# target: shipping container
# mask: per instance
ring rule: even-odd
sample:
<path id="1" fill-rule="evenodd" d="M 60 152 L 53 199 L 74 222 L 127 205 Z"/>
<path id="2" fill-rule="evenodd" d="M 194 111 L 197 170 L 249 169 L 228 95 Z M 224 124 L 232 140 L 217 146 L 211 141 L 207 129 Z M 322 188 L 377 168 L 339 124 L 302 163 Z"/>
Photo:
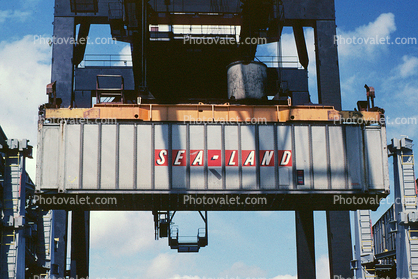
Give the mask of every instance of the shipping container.
<path id="1" fill-rule="evenodd" d="M 215 191 L 231 192 L 252 191 L 281 192 L 291 190 L 311 192 L 322 192 L 333 191 L 337 193 L 348 191 L 372 194 L 389 192 L 388 179 L 385 126 L 331 125 L 322 123 L 312 124 L 257 124 L 253 125 L 237 124 L 192 124 L 153 122 L 121 122 L 112 124 L 85 124 L 81 123 L 41 124 L 39 130 L 37 172 L 37 187 L 38 191 L 51 190 L 66 192 L 82 190 L 98 193 L 104 190 L 165 191 L 169 190 L 210 192 Z"/>

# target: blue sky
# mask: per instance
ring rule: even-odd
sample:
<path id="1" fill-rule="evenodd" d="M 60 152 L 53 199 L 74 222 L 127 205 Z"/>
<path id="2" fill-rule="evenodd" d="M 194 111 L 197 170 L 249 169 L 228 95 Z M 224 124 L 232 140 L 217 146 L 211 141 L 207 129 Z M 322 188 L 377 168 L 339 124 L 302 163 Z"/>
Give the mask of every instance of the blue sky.
<path id="1" fill-rule="evenodd" d="M 171 278 L 175 279 L 230 278 L 259 278 L 292 279 L 296 277 L 296 244 L 293 212 L 209 212 L 209 246 L 204 248 L 197 254 L 179 254 L 169 248 L 165 239 L 155 241 L 154 236 L 152 216 L 151 212 L 92 212 L 90 272 L 91 278 Z M 53 28 L 53 1 L 33 0 L 1 1 L 0 6 L 0 124 L 7 135 L 14 138 L 27 138 L 36 147 L 37 106 L 46 102 L 45 87 L 50 78 L 51 47 L 35 41 L 41 36 L 51 37 Z M 418 44 L 339 44 L 339 60 L 344 110 L 353 110 L 358 100 L 366 100 L 364 84 L 376 87 L 376 105 L 385 109 L 388 117 L 387 140 L 404 134 L 418 141 Z M 390 37 L 390 42 L 394 42 L 396 38 L 418 38 L 416 14 L 418 1 L 350 1 L 336 0 L 337 34 L 345 38 L 358 37 Z M 315 215 L 315 230 L 318 279 L 328 278 L 325 213 L 318 211 Z M 176 221 L 184 234 L 194 235 L 201 226 L 197 213 L 182 213 Z M 306 32 L 310 57 L 310 88 L 313 101 L 315 99 L 313 32 L 308 28 Z M 94 45 L 88 47 L 87 53 L 107 52 L 116 54 L 127 50 L 126 44 L 120 43 L 111 47 Z M 293 36 L 284 33 L 282 46 L 284 54 L 295 55 Z M 107 36 L 109 28 L 94 26 L 90 36 Z M 389 203 L 385 203 L 378 211 L 372 214 L 374 221 L 387 209 Z M 35 160 L 30 160 L 27 165 L 31 176 L 35 178 Z M 276 46 L 266 46 L 260 49 L 260 53 L 270 54 Z M 396 125 L 395 120 L 406 123 Z M 392 168 L 390 168 L 392 186 Z"/>

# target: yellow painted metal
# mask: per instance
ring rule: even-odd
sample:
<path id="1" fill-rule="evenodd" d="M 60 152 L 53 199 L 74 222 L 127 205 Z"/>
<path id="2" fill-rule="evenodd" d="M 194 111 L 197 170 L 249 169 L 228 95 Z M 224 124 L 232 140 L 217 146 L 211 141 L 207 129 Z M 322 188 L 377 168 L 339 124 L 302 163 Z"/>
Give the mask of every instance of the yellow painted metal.
<path id="1" fill-rule="evenodd" d="M 407 155 L 403 155 L 401 156 L 402 158 L 401 164 L 404 165 L 414 165 L 414 156 L 413 154 L 409 154 Z"/>
<path id="2" fill-rule="evenodd" d="M 16 240 L 16 234 L 14 229 L 12 234 L 4 234 L 3 230 L 1 233 L 1 245 L 5 245 L 10 246 L 15 244 Z M 5 237 L 13 237 L 13 241 L 9 243 L 5 243 L 4 238 Z"/>
<path id="3" fill-rule="evenodd" d="M 254 123 L 273 122 L 306 121 L 331 121 L 338 123 L 350 116 L 364 120 L 381 119 L 382 114 L 378 112 L 340 112 L 329 106 L 300 106 L 272 105 L 239 105 L 226 103 L 214 105 L 208 104 L 186 104 L 172 105 L 150 104 L 131 105 L 123 104 L 102 104 L 96 105 L 92 108 L 75 108 L 45 109 L 45 119 L 64 119 L 68 120 L 77 119 L 104 119 L 127 120 L 152 121 L 166 121 L 199 122 L 234 123 L 234 122 L 254 124 Z"/>

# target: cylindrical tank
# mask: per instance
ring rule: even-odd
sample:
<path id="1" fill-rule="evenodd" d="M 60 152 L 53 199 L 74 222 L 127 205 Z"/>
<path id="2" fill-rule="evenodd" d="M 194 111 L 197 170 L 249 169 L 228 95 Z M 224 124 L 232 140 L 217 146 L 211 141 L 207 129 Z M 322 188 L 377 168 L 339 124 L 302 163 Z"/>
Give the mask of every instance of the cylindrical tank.
<path id="1" fill-rule="evenodd" d="M 264 63 L 253 61 L 238 61 L 228 65 L 227 70 L 228 94 L 228 98 L 237 100 L 242 99 L 261 99 L 265 94 L 265 90 L 267 86 L 267 67 Z"/>

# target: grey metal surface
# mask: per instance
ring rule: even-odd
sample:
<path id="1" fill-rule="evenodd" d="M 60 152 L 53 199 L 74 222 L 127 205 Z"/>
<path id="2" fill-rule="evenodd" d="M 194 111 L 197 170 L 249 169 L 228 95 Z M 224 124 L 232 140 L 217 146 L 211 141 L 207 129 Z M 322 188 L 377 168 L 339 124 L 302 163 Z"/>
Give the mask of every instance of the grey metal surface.
<path id="1" fill-rule="evenodd" d="M 219 1 L 221 0 L 209 1 L 195 0 L 191 1 L 183 0 L 171 1 L 169 5 L 166 5 L 166 1 L 160 0 L 154 0 L 149 3 L 154 10 L 158 12 L 167 12 L 165 11 L 174 12 L 199 12 L 203 13 L 214 12 L 225 12 L 236 13 L 240 12 L 241 3 L 239 0 Z"/>
<path id="2" fill-rule="evenodd" d="M 396 231 L 397 227 L 396 224 L 395 207 L 393 204 L 381 217 L 372 227 L 374 246 L 375 254 L 378 255 L 387 252 L 394 252 L 396 249 Z"/>
<path id="3" fill-rule="evenodd" d="M 226 192 L 231 191 L 285 191 L 289 190 L 302 191 L 326 192 L 332 190 L 336 192 L 355 191 L 359 193 L 381 193 L 389 190 L 386 156 L 386 139 L 384 127 L 368 127 L 319 124 L 315 125 L 303 124 L 229 125 L 201 124 L 150 123 L 133 122 L 112 124 L 43 124 L 39 129 L 37 165 L 37 190 L 88 190 L 99 193 L 104 190 L 137 191 L 180 190 L 186 192 L 190 190 L 209 192 L 219 190 Z"/>
<path id="4" fill-rule="evenodd" d="M 30 262 L 26 260 L 26 255 L 30 254 L 36 257 L 35 265 L 39 263 L 37 260 L 41 261 L 42 247 L 35 247 L 38 243 L 32 236 L 31 231 L 36 230 L 36 226 L 32 220 L 38 221 L 36 214 L 27 204 L 27 197 L 33 193 L 34 186 L 32 181 L 26 171 L 26 157 L 31 157 L 31 153 L 32 147 L 28 145 L 28 140 L 7 139 L 0 127 L 0 136 L 1 140 L 0 151 L 0 188 L 2 193 L 0 195 L 0 220 L 1 224 L 0 229 L 0 278 L 25 278 L 25 271 L 30 268 Z"/>
<path id="5" fill-rule="evenodd" d="M 74 68 L 72 62 L 74 50 L 74 45 L 69 43 L 62 43 L 74 38 L 75 36 L 75 17 L 60 17 L 55 14 L 54 21 L 54 37 L 57 43 L 53 43 L 52 58 L 53 56 L 51 67 L 51 82 L 56 82 L 56 86 L 57 98 L 61 98 L 63 107 L 69 107 L 72 103 L 71 97 L 73 89 L 73 72 Z M 67 6 L 66 4 L 61 6 Z M 70 6 L 68 2 L 68 7 Z"/>
<path id="6" fill-rule="evenodd" d="M 104 67 L 96 66 L 88 66 L 84 67 L 76 68 L 74 72 L 75 78 L 75 91 L 92 91 L 96 90 L 96 79 L 97 75 L 122 75 L 124 79 L 124 90 L 134 90 L 134 79 L 132 69 L 132 67 L 126 66 L 102 66 Z M 117 81 L 116 85 L 111 84 L 108 88 L 120 86 L 120 80 Z"/>
<path id="7" fill-rule="evenodd" d="M 315 248 L 314 225 L 314 216 L 313 211 L 309 211 L 296 211 L 295 214 L 296 239 L 297 257 L 297 270 L 298 278 L 309 278 L 316 279 L 315 256 Z"/>
<path id="8" fill-rule="evenodd" d="M 354 236 L 355 240 L 354 253 L 354 258 L 353 262 L 352 267 L 357 278 L 365 278 L 372 277 L 373 275 L 370 269 L 367 268 L 363 265 L 367 264 L 371 264 L 375 261 L 374 254 L 374 248 L 373 233 L 370 214 L 370 210 L 358 210 L 354 212 Z"/>
<path id="9" fill-rule="evenodd" d="M 348 278 L 352 277 L 353 273 L 351 269 L 350 262 L 352 259 L 352 248 L 350 220 L 350 216 L 349 211 L 327 211 L 326 214 L 327 220 L 328 242 L 328 248 L 330 272 L 330 278 Z"/>
<path id="10" fill-rule="evenodd" d="M 336 25 L 335 20 L 319 20 L 315 22 L 315 38 L 317 78 L 318 92 L 319 103 L 325 105 L 332 105 L 338 110 L 342 110 L 341 98 L 340 77 L 339 73 L 338 56 L 337 45 L 334 40 L 336 35 Z"/>
<path id="11" fill-rule="evenodd" d="M 404 136 L 400 140 L 395 138 L 390 146 L 390 150 L 394 153 L 393 160 L 395 196 L 395 213 L 396 223 L 392 222 L 397 225 L 396 232 L 396 278 L 418 278 L 418 221 L 416 216 L 418 215 L 417 194 L 414 167 L 414 157 L 412 140 Z"/>
<path id="12" fill-rule="evenodd" d="M 334 0 L 324 0 L 320 1 L 314 0 L 282 0 L 283 6 L 284 18 L 289 20 L 300 19 L 308 20 L 321 19 L 335 19 L 335 9 Z"/>
<path id="13" fill-rule="evenodd" d="M 260 62 L 251 62 L 239 61 L 228 65 L 227 72 L 228 94 L 228 98 L 231 99 L 232 98 L 237 100 L 250 98 L 253 99 L 260 99 L 264 97 L 266 91 L 267 85 L 267 66 Z"/>

